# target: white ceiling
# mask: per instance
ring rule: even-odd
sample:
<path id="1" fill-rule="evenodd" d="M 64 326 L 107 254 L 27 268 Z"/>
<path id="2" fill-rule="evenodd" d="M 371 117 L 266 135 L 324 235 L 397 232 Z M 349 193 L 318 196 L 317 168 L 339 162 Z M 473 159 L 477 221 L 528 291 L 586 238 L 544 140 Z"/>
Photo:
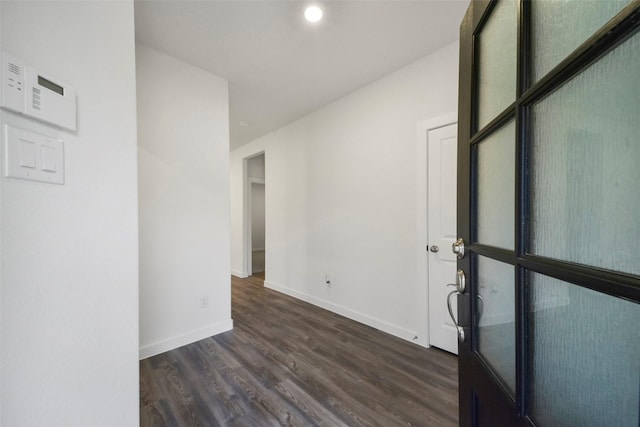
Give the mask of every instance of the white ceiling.
<path id="1" fill-rule="evenodd" d="M 459 25 L 468 4 L 468 0 L 341 0 L 310 2 L 299 0 L 199 0 L 135 0 L 135 21 L 137 41 L 229 80 L 230 96 L 230 129 L 232 150 L 299 118 L 434 51 L 458 38 Z M 305 7 L 312 3 L 320 5 L 324 12 L 323 20 L 315 24 L 305 22 L 303 15 Z M 240 126 L 241 121 L 249 122 L 249 127 Z"/>

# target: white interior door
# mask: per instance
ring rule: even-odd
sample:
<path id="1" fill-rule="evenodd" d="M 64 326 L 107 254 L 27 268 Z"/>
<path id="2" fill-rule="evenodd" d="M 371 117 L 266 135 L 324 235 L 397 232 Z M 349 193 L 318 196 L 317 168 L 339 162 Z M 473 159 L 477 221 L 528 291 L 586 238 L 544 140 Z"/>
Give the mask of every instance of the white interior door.
<path id="1" fill-rule="evenodd" d="M 429 130 L 427 141 L 428 163 L 427 188 L 429 252 L 428 256 L 429 330 L 430 345 L 458 354 L 457 333 L 447 309 L 447 294 L 454 289 L 445 285 L 455 282 L 457 257 L 451 252 L 451 245 L 456 241 L 456 225 L 457 123 Z"/>

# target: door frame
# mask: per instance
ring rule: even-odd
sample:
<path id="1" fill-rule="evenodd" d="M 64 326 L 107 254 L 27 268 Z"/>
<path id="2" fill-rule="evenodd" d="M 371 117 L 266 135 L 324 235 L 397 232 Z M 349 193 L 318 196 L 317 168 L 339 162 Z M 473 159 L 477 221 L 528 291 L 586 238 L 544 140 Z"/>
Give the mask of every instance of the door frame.
<path id="1" fill-rule="evenodd" d="M 428 256 L 427 249 L 429 240 L 428 231 L 428 202 L 427 198 L 428 178 L 428 134 L 431 130 L 458 123 L 458 112 L 452 112 L 419 122 L 416 127 L 416 198 L 417 202 L 416 233 L 416 250 L 417 270 L 416 274 L 421 304 L 419 326 L 417 333 L 417 338 L 413 341 L 426 348 L 430 348 L 429 325 L 429 305 Z"/>

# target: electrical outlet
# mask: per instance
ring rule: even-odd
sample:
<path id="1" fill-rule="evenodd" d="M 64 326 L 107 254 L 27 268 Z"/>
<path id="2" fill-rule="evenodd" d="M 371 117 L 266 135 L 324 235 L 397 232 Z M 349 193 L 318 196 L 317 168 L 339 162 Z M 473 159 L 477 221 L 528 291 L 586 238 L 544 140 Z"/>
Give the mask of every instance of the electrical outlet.
<path id="1" fill-rule="evenodd" d="M 207 308 L 209 305 L 209 300 L 208 296 L 203 296 L 200 301 L 200 308 L 203 309 Z"/>

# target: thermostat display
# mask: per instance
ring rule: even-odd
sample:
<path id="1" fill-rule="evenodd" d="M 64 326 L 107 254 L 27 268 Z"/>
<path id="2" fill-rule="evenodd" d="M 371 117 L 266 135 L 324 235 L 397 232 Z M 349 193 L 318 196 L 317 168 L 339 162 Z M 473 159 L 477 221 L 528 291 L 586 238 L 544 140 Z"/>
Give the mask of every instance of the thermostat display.
<path id="1" fill-rule="evenodd" d="M 38 76 L 38 83 L 39 85 L 49 89 L 59 94 L 60 95 L 64 96 L 64 89 L 63 87 L 52 82 L 41 76 Z"/>

